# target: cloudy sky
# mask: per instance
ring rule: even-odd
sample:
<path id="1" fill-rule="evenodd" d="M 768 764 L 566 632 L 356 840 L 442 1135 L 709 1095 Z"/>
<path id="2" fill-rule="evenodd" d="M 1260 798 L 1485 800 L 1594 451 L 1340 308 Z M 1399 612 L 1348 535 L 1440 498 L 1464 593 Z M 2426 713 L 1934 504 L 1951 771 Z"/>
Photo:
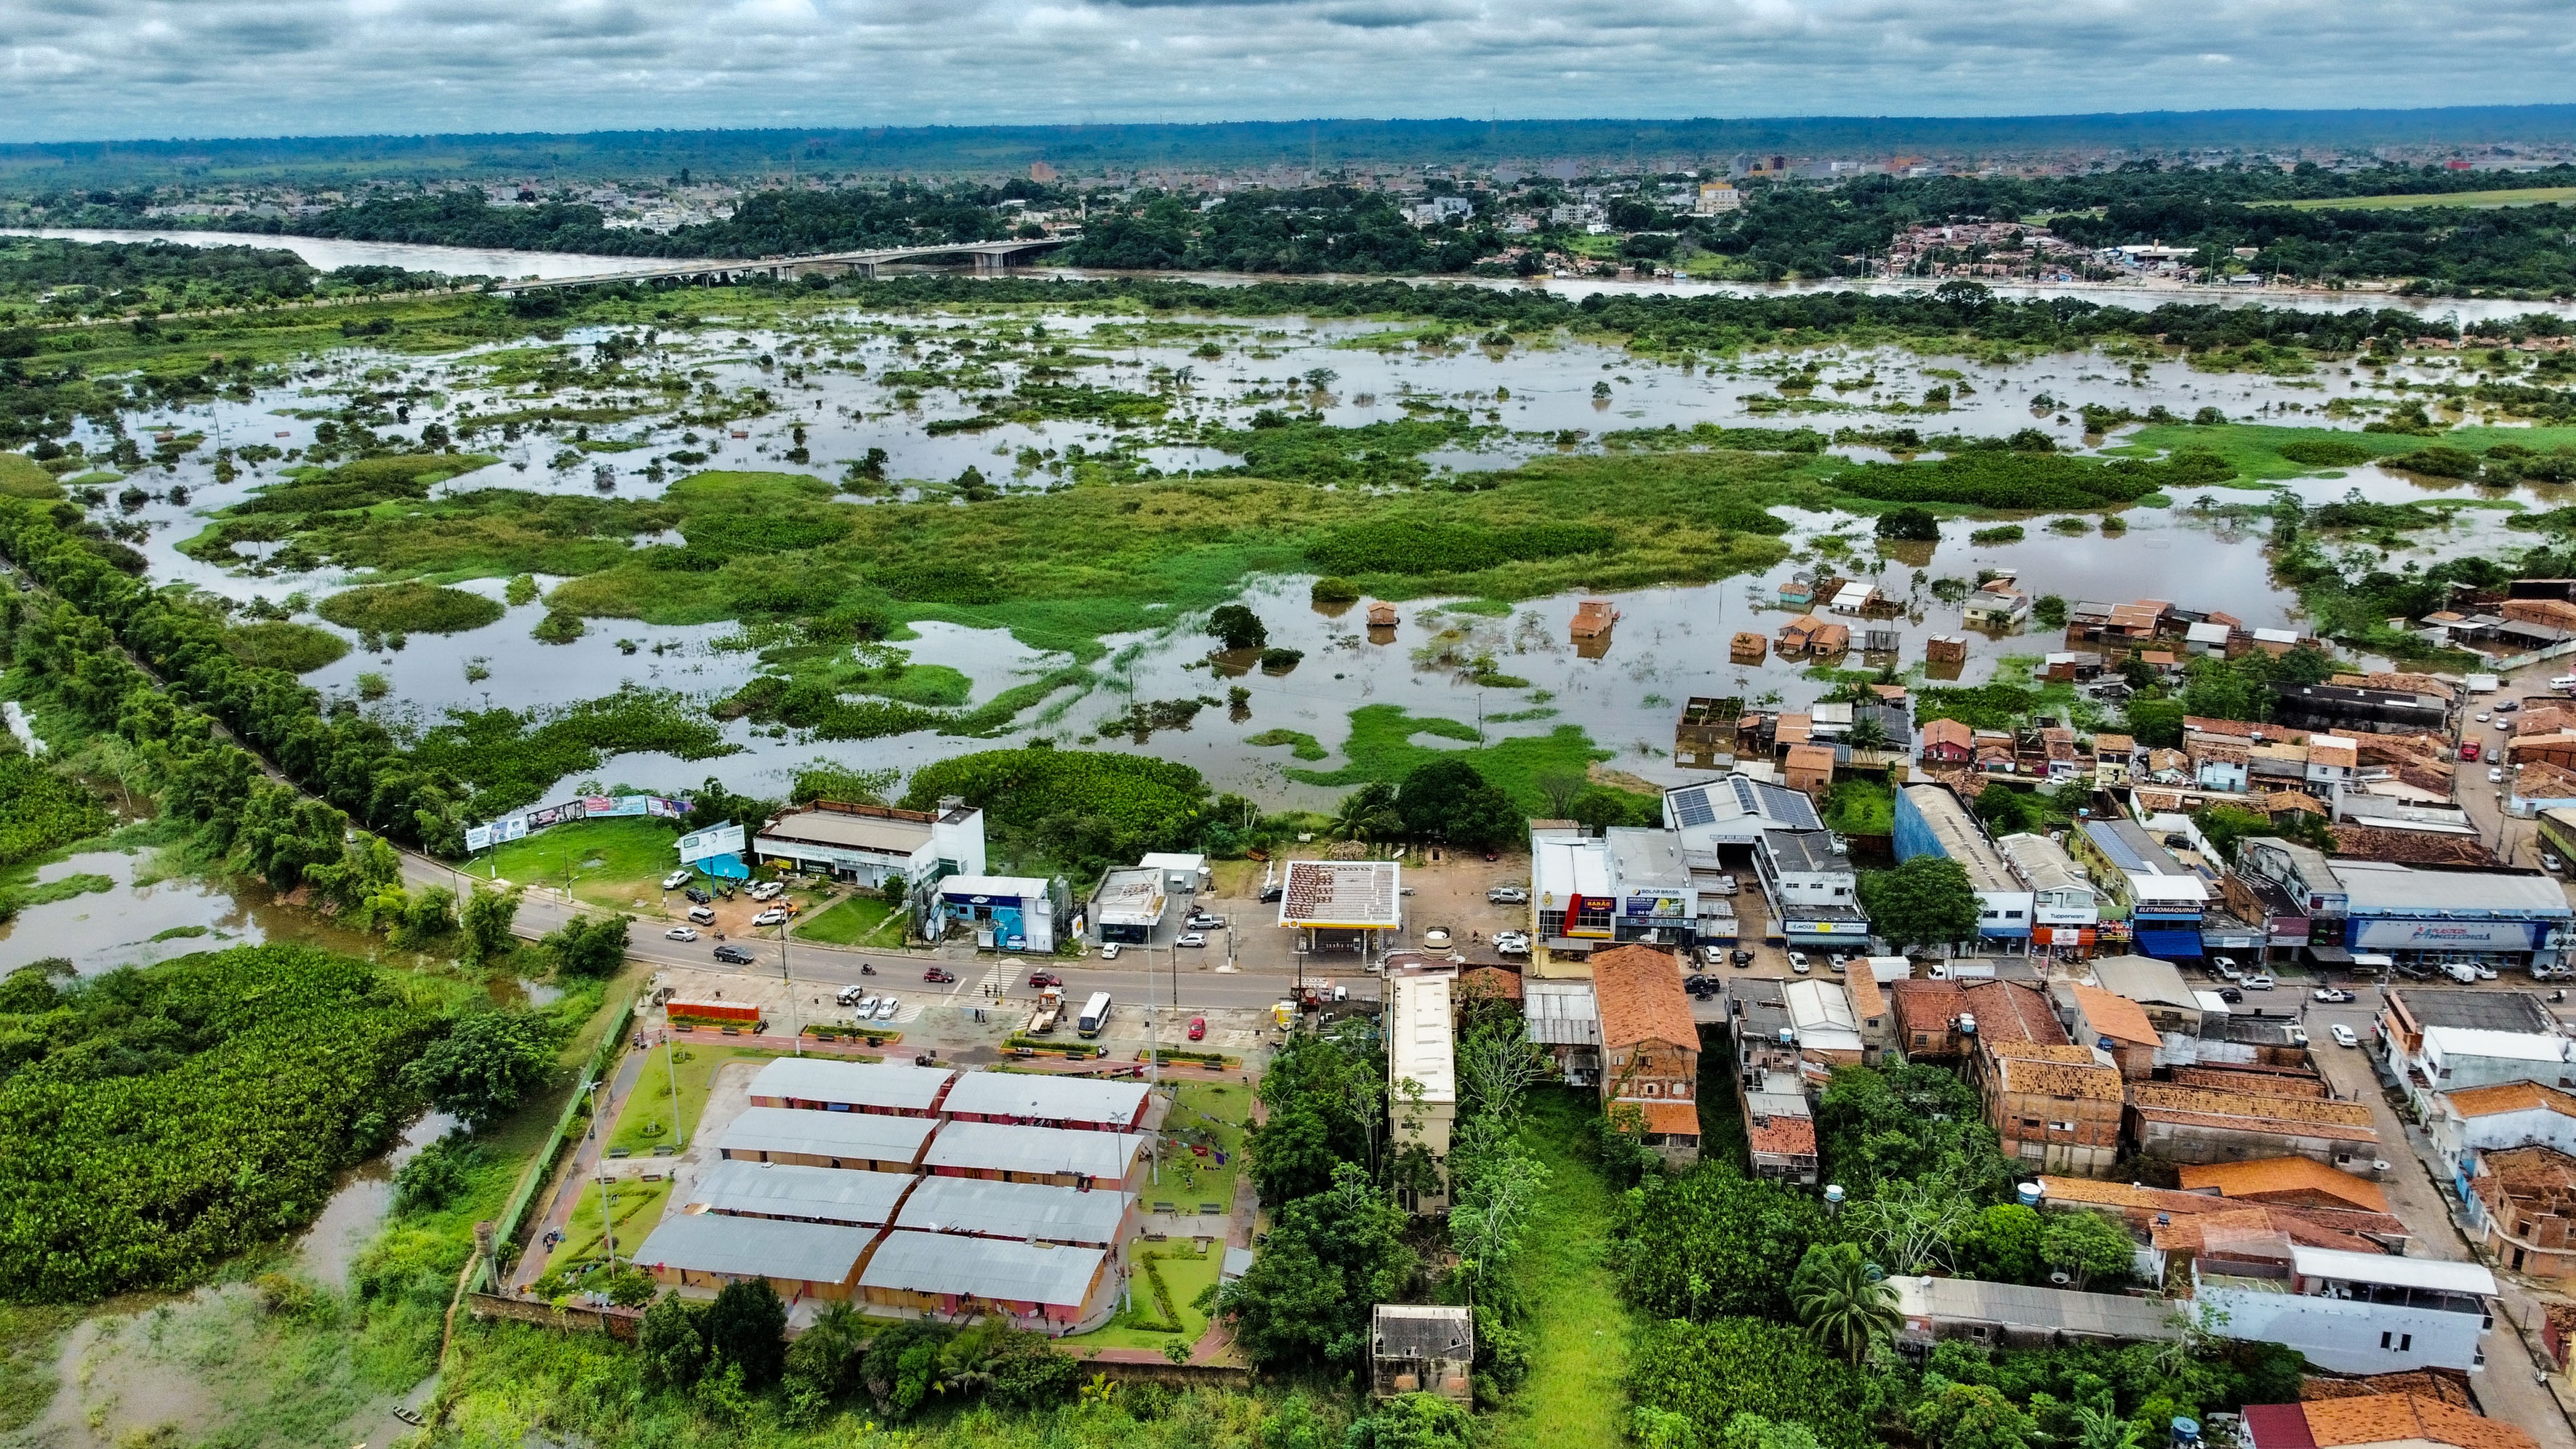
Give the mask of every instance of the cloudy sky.
<path id="1" fill-rule="evenodd" d="M 2371 107 L 2576 101 L 2576 28 L 2565 0 L 1497 0 L 0 0 L 0 140 L 666 127 L 1483 116 L 1985 115 L 2230 107 Z"/>

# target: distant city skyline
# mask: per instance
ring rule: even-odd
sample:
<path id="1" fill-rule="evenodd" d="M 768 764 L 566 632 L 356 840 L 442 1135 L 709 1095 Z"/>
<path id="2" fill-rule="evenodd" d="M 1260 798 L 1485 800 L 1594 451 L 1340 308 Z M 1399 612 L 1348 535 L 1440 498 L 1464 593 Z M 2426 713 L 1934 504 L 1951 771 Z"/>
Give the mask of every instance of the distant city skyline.
<path id="1" fill-rule="evenodd" d="M 1509 0 L 939 0 L 537 0 L 31 0 L 14 7 L 0 67 L 0 141 L 743 126 L 955 125 L 1296 119 L 1311 116 L 1579 116 L 2016 115 L 2250 107 L 2319 108 L 2517 104 L 2575 101 L 2576 35 L 2562 0 L 2169 0 L 2007 0 L 1970 6 L 1933 0 L 1605 0 L 1574 7 Z"/>

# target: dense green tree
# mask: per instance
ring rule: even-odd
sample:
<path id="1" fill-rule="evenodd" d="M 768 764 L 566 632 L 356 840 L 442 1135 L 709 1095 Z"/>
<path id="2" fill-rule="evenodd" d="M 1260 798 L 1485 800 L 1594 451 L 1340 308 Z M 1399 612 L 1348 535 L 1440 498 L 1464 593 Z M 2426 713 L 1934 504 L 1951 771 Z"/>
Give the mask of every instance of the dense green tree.
<path id="1" fill-rule="evenodd" d="M 648 1307 L 638 1326 L 638 1347 L 642 1376 L 647 1385 L 683 1390 L 693 1385 L 708 1365 L 709 1349 L 700 1325 L 701 1312 L 675 1293 L 665 1293 Z"/>
<path id="2" fill-rule="evenodd" d="M 1638 1407 L 1637 1426 L 1668 1434 L 1663 1441 L 1710 1449 L 1872 1449 L 1881 1441 L 1871 1428 L 1885 1407 L 1885 1385 L 1835 1358 L 1796 1326 L 1746 1317 L 1724 1317 L 1703 1324 L 1667 1318 L 1648 1325 L 1630 1359 L 1629 1388 Z M 1674 1439 L 1675 1419 L 1692 1427 L 1691 1439 Z M 1732 1431 L 1744 1415 L 1757 1422 L 1744 1424 L 1741 1438 Z"/>
<path id="3" fill-rule="evenodd" d="M 2038 1437 L 2038 1428 L 2028 1413 L 1995 1389 L 1986 1385 L 1953 1383 L 1928 1375 L 1922 1392 L 1906 1416 L 1906 1427 L 1929 1449 L 2024 1449 Z"/>
<path id="4" fill-rule="evenodd" d="M 1218 640 L 1225 650 L 1259 649 L 1268 642 L 1267 625 L 1249 608 L 1236 602 L 1217 606 L 1209 615 L 1205 632 Z"/>
<path id="5" fill-rule="evenodd" d="M 1954 1073 L 1931 1065 L 1911 1064 L 1883 1068 L 1837 1067 L 1820 1098 L 1817 1116 L 1822 1165 L 1827 1176 L 1857 1194 L 1874 1195 L 1899 1182 L 1914 1182 L 1924 1191 L 1937 1191 L 1979 1203 L 1994 1200 L 2010 1179 L 2010 1163 L 2003 1157 L 1976 1092 Z"/>
<path id="6" fill-rule="evenodd" d="M 1391 1398 L 1376 1406 L 1372 1413 L 1353 1423 L 1345 1442 L 1349 1449 L 1465 1449 L 1475 1443 L 1475 1420 L 1464 1407 L 1432 1393 L 1410 1393 Z"/>
<path id="7" fill-rule="evenodd" d="M 1997 1282 L 2027 1284 L 2039 1282 L 2044 1275 L 2043 1226 L 2039 1213 L 2016 1202 L 1987 1206 L 1957 1238 L 1952 1252 L 1958 1269 L 1963 1275 Z"/>
<path id="8" fill-rule="evenodd" d="M 1410 837 L 1473 848 L 1513 841 L 1526 832 L 1526 819 L 1506 794 L 1491 784 L 1466 760 L 1441 757 L 1413 768 L 1398 790 L 1393 809 Z"/>
<path id="9" fill-rule="evenodd" d="M 745 1387 L 756 1392 L 779 1378 L 785 1362 L 787 1310 L 766 1278 L 746 1278 L 728 1282 L 704 1311 L 700 1324 L 708 1348 L 711 1367 L 738 1367 Z"/>
<path id="10" fill-rule="evenodd" d="M 1235 1344 L 1260 1367 L 1360 1369 L 1367 1362 L 1370 1315 L 1375 1303 L 1401 1301 L 1411 1288 L 1419 1265 L 1403 1239 L 1408 1215 L 1355 1164 L 1337 1165 L 1329 1189 L 1289 1202 L 1279 1214 L 1249 1272 L 1222 1289 L 1217 1302 L 1232 1324 Z"/>
<path id="11" fill-rule="evenodd" d="M 1257 1089 L 1266 1113 L 1246 1138 L 1251 1173 L 1264 1203 L 1277 1206 L 1330 1188 L 1337 1163 L 1359 1163 L 1374 1170 L 1385 1108 L 1384 1056 L 1325 1036 L 1293 1034 L 1272 1060 Z"/>
<path id="12" fill-rule="evenodd" d="M 472 1125 L 488 1124 L 511 1112 L 549 1077 L 555 1051 L 543 1021 L 525 1012 L 491 1009 L 470 1012 L 452 1022 L 447 1034 L 403 1069 L 404 1085 L 432 1105 Z"/>
<path id="13" fill-rule="evenodd" d="M 1929 510 L 1918 506 L 1907 506 L 1891 510 L 1879 516 L 1874 529 L 1876 537 L 1897 541 L 1937 541 L 1940 535 L 1939 518 Z"/>
<path id="14" fill-rule="evenodd" d="M 2126 1277 L 2134 1269 L 2136 1248 L 2128 1232 L 2109 1217 L 2087 1210 L 2059 1210 L 2044 1215 L 2039 1255 L 2049 1268 L 2069 1273 L 2079 1291 Z"/>
<path id="15" fill-rule="evenodd" d="M 1820 1243 L 1809 1246 L 1796 1268 L 1790 1286 L 1790 1304 L 1799 1321 L 1820 1344 L 1856 1367 L 1877 1343 L 1891 1339 L 1903 1322 L 1895 1291 L 1875 1266 L 1865 1262 L 1858 1247 L 1849 1243 Z"/>
<path id="16" fill-rule="evenodd" d="M 523 896 L 523 889 L 515 885 L 503 892 L 476 886 L 460 911 L 460 926 L 463 937 L 461 959 L 468 968 L 479 967 L 508 950 L 512 943 L 512 927 Z"/>
<path id="17" fill-rule="evenodd" d="M 260 780 L 252 785 L 233 839 L 247 867 L 281 892 L 303 885 L 308 871 L 339 863 L 344 855 L 343 835 L 348 825 L 347 816 L 327 803 L 305 797 L 290 787 Z"/>
<path id="18" fill-rule="evenodd" d="M 1904 862 L 1892 870 L 1865 872 L 1860 877 L 1861 898 L 1876 934 L 1899 945 L 1935 945 L 1961 943 L 1975 939 L 1982 906 L 1959 862 L 1927 854 Z"/>
<path id="19" fill-rule="evenodd" d="M 541 939 L 539 944 L 553 962 L 558 973 L 570 977 L 592 978 L 612 976 L 624 965 L 631 918 L 624 915 L 602 916 L 574 915 L 559 928 Z"/>
<path id="20" fill-rule="evenodd" d="M 1631 1302 L 1650 1316 L 1704 1321 L 1737 1313 L 1782 1318 L 1789 1316 L 1789 1285 L 1779 1265 L 1797 1263 L 1824 1231 L 1823 1215 L 1813 1199 L 1764 1180 L 1748 1178 L 1729 1164 L 1708 1161 L 1678 1178 L 1651 1178 L 1625 1196 L 1614 1224 L 1611 1261 Z"/>

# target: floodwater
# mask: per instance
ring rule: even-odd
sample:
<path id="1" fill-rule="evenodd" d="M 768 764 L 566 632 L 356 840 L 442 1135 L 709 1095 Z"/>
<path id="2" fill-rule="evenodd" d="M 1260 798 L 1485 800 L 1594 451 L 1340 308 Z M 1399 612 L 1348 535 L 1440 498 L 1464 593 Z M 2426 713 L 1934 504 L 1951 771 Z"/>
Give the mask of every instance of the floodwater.
<path id="1" fill-rule="evenodd" d="M 404 438 L 428 422 L 539 406 L 651 401 L 650 376 L 677 375 L 699 390 L 767 389 L 775 410 L 725 427 L 679 427 L 648 416 L 590 431 L 629 450 L 581 453 L 565 433 L 477 439 L 504 461 L 438 486 L 654 498 L 653 459 L 684 448 L 709 455 L 698 467 L 795 470 L 837 480 L 844 463 L 881 448 L 898 497 L 938 496 L 969 466 L 1004 490 L 1060 487 L 1072 452 L 1123 451 L 1169 473 L 1236 464 L 1212 439 L 1272 407 L 1351 426 L 1421 416 L 1461 418 L 1483 431 L 1425 458 L 1436 476 L 1507 468 L 1539 455 L 1599 451 L 1621 431 L 1719 425 L 2002 435 L 2033 427 L 2076 454 L 2122 443 L 2083 433 L 2084 403 L 2294 425 L 2326 423 L 2330 403 L 2383 410 L 2409 385 L 2460 377 L 2480 362 L 2446 357 L 2394 367 L 2385 378 L 2335 364 L 2288 376 L 2197 371 L 2182 361 L 2092 353 L 1977 358 L 1838 344 L 1707 362 L 1657 362 L 1556 334 L 1487 347 L 1481 338 L 1356 319 L 882 315 L 851 309 L 765 329 L 712 325 L 656 337 L 612 386 L 585 377 L 554 391 L 507 378 L 529 350 L 552 348 L 577 366 L 608 333 L 598 328 L 425 359 L 350 346 L 306 360 L 288 385 L 143 418 L 140 431 L 204 432 L 210 444 L 303 447 L 319 414 L 359 391 L 411 395 L 411 417 L 378 432 Z M 1147 636 L 1115 640 L 1087 692 L 1061 691 L 1000 740 L 935 734 L 830 743 L 732 721 L 721 728 L 739 752 L 703 762 L 629 754 L 567 781 L 671 790 L 714 775 L 734 789 L 779 794 L 792 770 L 814 760 L 907 771 L 941 757 L 1034 737 L 1146 751 L 1200 766 L 1214 784 L 1274 803 L 1322 803 L 1332 792 L 1287 779 L 1285 767 L 1334 769 L 1246 741 L 1266 729 L 1298 730 L 1337 750 L 1355 707 L 1394 702 L 1416 716 L 1484 723 L 1488 738 L 1580 726 L 1627 772 L 1664 775 L 1674 713 L 1695 693 L 1808 704 L 1822 688 L 1792 661 L 1730 662 L 1732 632 L 1778 630 L 1777 582 L 1798 567 L 1864 574 L 1904 606 L 1894 664 L 1917 669 L 1927 634 L 1967 632 L 1933 585 L 2011 568 L 2032 593 L 2111 601 L 2148 596 L 2231 613 L 2253 627 L 2298 627 L 2298 600 L 2269 581 L 2260 529 L 2198 510 L 2199 493 L 2124 513 L 2125 535 L 2059 535 L 2032 517 L 2019 543 L 1975 545 L 1978 523 L 1951 521 L 1937 546 L 1881 558 L 1861 518 L 1801 513 L 1788 540 L 1797 555 L 1761 577 L 1616 595 L 1622 622 L 1599 647 L 1574 650 L 1567 631 L 1575 596 L 1524 602 L 1506 618 L 1436 612 L 1443 600 L 1410 601 L 1391 640 L 1308 607 L 1308 576 L 1244 581 L 1276 644 L 1307 651 L 1294 672 L 1218 679 L 1199 666 L 1209 643 L 1186 618 Z M 534 641 L 534 603 L 468 634 L 410 636 L 401 652 L 352 653 L 306 678 L 338 698 L 389 686 L 364 707 L 397 728 L 435 725 L 448 709 L 568 704 L 627 686 L 674 690 L 702 707 L 733 692 L 759 668 L 732 625 L 656 626 L 603 618 L 569 646 Z M 259 467 L 217 484 L 208 448 L 136 480 L 155 496 L 131 513 L 154 577 L 244 600 L 319 596 L 359 580 L 333 567 L 296 574 L 190 559 L 176 546 L 275 475 Z M 2304 497 L 2480 501 L 2391 553 L 2391 566 L 2497 545 L 2511 507 L 2546 509 L 2562 501 L 2546 484 L 2485 490 L 2363 466 L 2286 485 Z M 977 415 L 1043 363 L 1069 383 L 1165 398 L 1169 415 L 1146 428 L 1060 419 L 932 436 L 928 423 Z M 969 675 L 978 700 L 1065 663 L 994 631 L 926 623 L 906 650 Z M 1102 730 L 1131 703 L 1222 697 L 1234 685 L 1251 691 L 1246 720 L 1219 705 L 1141 742 Z M 1971 636 L 1963 683 L 1994 679 L 2000 659 L 2045 653 L 2053 635 Z M 1461 659 L 1488 652 L 1527 688 L 1478 688 L 1466 671 L 1415 652 L 1432 643 Z M 2262 504 L 2266 491 L 2206 489 L 2211 504 Z M 116 935 L 125 948 L 151 935 L 140 916 Z M 809 462 L 784 460 L 801 425 Z M 1877 448 L 1846 443 L 1835 453 L 1883 459 Z M 87 422 L 77 436 L 94 450 L 107 441 Z M 499 598 L 499 579 L 459 585 Z"/>
<path id="2" fill-rule="evenodd" d="M 301 1274 L 334 1289 L 346 1288 L 349 1270 L 392 1208 L 395 1174 L 418 1153 L 456 1127 L 456 1118 L 432 1111 L 419 1118 L 404 1132 L 391 1152 L 351 1171 L 295 1245 L 296 1268 Z"/>

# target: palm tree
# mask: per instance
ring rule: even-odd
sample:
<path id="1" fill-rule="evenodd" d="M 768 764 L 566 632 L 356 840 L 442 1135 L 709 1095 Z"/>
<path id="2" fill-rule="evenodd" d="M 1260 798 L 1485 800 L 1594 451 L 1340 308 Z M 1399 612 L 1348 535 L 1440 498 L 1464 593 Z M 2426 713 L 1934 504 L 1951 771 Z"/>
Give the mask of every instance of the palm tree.
<path id="1" fill-rule="evenodd" d="M 2079 1431 L 2074 1441 L 2076 1449 L 2137 1449 L 2140 1431 L 2136 1424 L 2096 1408 L 2078 1406 L 2073 1415 Z"/>
<path id="2" fill-rule="evenodd" d="M 1818 1341 L 1857 1367 L 1875 1342 L 1892 1336 L 1903 1322 L 1895 1289 L 1864 1262 L 1857 1246 L 1848 1243 L 1811 1246 L 1793 1276 L 1790 1299 L 1800 1320 Z"/>

